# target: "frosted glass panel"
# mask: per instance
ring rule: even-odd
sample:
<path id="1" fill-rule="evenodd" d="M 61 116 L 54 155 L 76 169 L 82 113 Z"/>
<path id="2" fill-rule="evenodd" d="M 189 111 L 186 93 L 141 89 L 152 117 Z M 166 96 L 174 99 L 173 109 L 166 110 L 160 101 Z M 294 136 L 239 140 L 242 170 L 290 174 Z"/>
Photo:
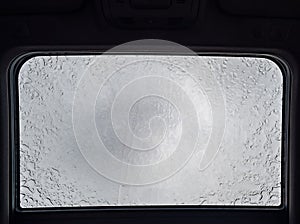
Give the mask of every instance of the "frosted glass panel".
<path id="1" fill-rule="evenodd" d="M 283 77 L 280 68 L 270 59 L 243 57 L 128 55 L 91 55 L 89 56 L 39 56 L 31 58 L 21 68 L 18 81 L 19 95 L 20 139 L 20 204 L 22 208 L 89 206 L 188 205 L 277 206 L 281 204 L 281 158 Z"/>

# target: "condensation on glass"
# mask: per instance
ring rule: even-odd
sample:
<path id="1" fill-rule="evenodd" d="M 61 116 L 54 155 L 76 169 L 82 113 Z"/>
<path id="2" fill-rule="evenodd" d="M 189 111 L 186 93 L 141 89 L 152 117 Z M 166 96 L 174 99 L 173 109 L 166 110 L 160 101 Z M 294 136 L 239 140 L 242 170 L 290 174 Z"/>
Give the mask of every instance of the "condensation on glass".
<path id="1" fill-rule="evenodd" d="M 89 56 L 36 56 L 24 63 L 18 75 L 20 147 L 20 204 L 21 208 L 92 206 L 185 205 L 280 206 L 282 199 L 281 171 L 282 161 L 282 122 L 283 76 L 279 67 L 269 59 L 250 57 L 127 55 L 91 55 Z"/>

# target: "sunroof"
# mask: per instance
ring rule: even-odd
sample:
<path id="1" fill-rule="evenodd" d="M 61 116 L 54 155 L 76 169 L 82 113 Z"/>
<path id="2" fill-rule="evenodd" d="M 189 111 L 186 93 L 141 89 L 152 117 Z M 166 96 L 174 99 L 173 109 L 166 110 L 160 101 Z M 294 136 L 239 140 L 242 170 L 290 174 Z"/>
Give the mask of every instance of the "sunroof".
<path id="1" fill-rule="evenodd" d="M 277 64 L 267 58 L 251 57 L 181 55 L 143 55 L 107 55 L 37 56 L 25 61 L 18 75 L 20 162 L 19 166 L 20 204 L 22 208 L 94 206 L 183 205 L 240 206 L 280 206 L 282 199 L 282 141 L 283 75 Z"/>

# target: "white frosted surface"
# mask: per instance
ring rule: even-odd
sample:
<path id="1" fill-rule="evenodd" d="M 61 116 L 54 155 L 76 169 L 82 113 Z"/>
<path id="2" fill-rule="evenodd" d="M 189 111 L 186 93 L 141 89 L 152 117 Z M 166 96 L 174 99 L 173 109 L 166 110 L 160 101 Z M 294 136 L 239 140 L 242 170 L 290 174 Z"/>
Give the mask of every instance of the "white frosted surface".
<path id="1" fill-rule="evenodd" d="M 270 60 L 261 58 L 223 57 L 200 56 L 200 60 L 194 56 L 41 56 L 30 59 L 21 67 L 19 78 L 20 136 L 20 184 L 21 208 L 46 207 L 97 206 L 138 205 L 222 205 L 278 206 L 281 202 L 281 154 L 283 78 L 279 67 Z M 92 141 L 94 135 L 99 137 L 112 159 L 101 159 Z M 200 166 L 208 146 L 217 152 L 204 168 Z M 213 134 L 216 127 L 222 128 L 221 122 L 216 119 L 222 119 L 225 125 L 223 138 L 218 142 L 208 142 L 219 137 Z M 183 68 L 201 71 L 210 71 L 201 77 L 185 72 Z M 94 100 L 88 95 L 92 88 L 99 89 Z M 222 99 L 225 106 L 224 117 L 218 108 Z M 88 87 L 87 75 L 96 79 Z M 90 120 L 94 120 L 94 127 L 88 127 Z M 88 109 L 94 107 L 95 115 Z M 113 73 L 120 67 L 122 72 Z M 116 165 L 107 163 L 117 160 Z M 125 123 L 115 122 L 126 119 Z M 196 79 L 202 84 L 198 87 Z"/>

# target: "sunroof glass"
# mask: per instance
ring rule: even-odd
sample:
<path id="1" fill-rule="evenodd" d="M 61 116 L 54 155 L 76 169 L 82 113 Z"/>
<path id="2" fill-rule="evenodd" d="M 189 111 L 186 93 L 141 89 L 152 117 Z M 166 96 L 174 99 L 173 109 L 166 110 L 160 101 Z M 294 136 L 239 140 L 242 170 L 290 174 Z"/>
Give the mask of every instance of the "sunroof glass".
<path id="1" fill-rule="evenodd" d="M 25 62 L 20 70 L 18 78 L 19 109 L 20 169 L 19 184 L 20 204 L 21 208 L 95 206 L 179 205 L 280 206 L 282 198 L 281 170 L 282 162 L 282 143 L 283 75 L 278 65 L 268 59 L 255 57 L 148 55 L 107 55 L 59 56 L 36 56 Z"/>

